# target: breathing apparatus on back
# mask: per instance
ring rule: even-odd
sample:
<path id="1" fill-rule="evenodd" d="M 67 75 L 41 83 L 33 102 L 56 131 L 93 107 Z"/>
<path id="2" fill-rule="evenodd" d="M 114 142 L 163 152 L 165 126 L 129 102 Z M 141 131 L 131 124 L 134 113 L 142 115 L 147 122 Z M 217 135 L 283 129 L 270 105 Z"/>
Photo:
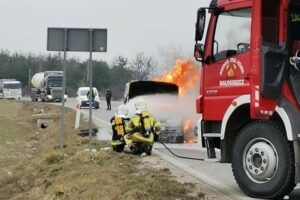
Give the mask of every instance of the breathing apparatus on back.
<path id="1" fill-rule="evenodd" d="M 120 105 L 117 109 L 117 113 L 114 117 L 113 122 L 114 120 L 114 125 L 113 123 L 114 128 L 116 131 L 118 135 L 124 135 L 125 133 L 125 122 L 124 120 L 128 119 L 128 110 L 126 106 L 124 105 Z"/>
<path id="2" fill-rule="evenodd" d="M 142 131 L 143 135 L 148 136 L 152 131 L 152 127 L 151 123 L 150 114 L 148 110 L 147 109 L 147 105 L 145 100 L 144 99 L 140 99 L 135 103 L 136 113 L 136 114 L 140 116 L 140 122 L 142 126 Z"/>

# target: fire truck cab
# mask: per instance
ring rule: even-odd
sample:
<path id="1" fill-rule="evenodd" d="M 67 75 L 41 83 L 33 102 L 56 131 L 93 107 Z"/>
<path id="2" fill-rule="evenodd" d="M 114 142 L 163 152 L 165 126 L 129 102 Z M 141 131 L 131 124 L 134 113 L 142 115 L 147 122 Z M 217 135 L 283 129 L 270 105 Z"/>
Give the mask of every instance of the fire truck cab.
<path id="1" fill-rule="evenodd" d="M 196 59 L 202 63 L 201 71 L 200 94 L 196 101 L 197 113 L 202 114 L 198 128 L 202 137 L 202 145 L 207 148 L 209 158 L 215 158 L 215 147 L 221 150 L 221 162 L 232 163 L 233 174 L 240 188 L 247 194 L 252 197 L 271 199 L 280 198 L 291 192 L 300 180 L 300 74 L 298 64 L 300 68 L 300 41 L 300 0 L 212 0 L 210 6 L 205 8 L 199 8 L 197 14 L 194 55 Z M 209 23 L 206 27 L 206 12 L 210 13 Z M 201 42 L 206 28 L 205 42 Z"/>

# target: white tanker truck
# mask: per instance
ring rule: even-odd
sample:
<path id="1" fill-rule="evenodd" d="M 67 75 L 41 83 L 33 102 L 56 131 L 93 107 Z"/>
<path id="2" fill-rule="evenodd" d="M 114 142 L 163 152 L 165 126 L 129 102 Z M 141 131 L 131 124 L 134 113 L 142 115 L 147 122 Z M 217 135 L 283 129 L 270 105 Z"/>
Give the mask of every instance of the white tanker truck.
<path id="1" fill-rule="evenodd" d="M 44 71 L 46 72 L 41 72 L 37 73 L 32 77 L 31 82 L 33 88 L 31 88 L 31 97 L 32 101 L 50 102 L 61 102 L 63 97 L 65 102 L 67 98 L 66 94 L 63 95 L 63 72 L 61 71 Z"/>

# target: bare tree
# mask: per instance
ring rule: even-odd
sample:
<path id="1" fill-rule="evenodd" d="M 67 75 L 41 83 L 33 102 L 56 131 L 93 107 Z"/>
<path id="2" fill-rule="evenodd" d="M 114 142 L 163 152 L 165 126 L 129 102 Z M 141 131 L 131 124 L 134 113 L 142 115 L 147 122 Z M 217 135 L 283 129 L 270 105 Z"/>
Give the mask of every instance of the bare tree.
<path id="1" fill-rule="evenodd" d="M 127 57 L 122 56 L 118 56 L 114 58 L 110 74 L 111 78 L 110 79 L 110 88 L 113 92 L 113 98 L 119 99 L 124 96 L 123 95 L 125 86 L 125 84 L 133 79 L 131 70 L 129 70 L 129 62 Z"/>
<path id="2" fill-rule="evenodd" d="M 143 52 L 138 52 L 135 57 L 129 64 L 129 69 L 132 73 L 134 79 L 139 80 L 147 80 L 152 73 L 153 75 L 154 65 L 153 67 L 154 61 L 153 59 L 154 58 L 145 56 Z"/>
<path id="3" fill-rule="evenodd" d="M 127 57 L 119 55 L 120 56 L 118 56 L 113 59 L 113 63 L 112 65 L 113 67 L 117 67 L 126 68 L 127 67 L 129 62 Z"/>

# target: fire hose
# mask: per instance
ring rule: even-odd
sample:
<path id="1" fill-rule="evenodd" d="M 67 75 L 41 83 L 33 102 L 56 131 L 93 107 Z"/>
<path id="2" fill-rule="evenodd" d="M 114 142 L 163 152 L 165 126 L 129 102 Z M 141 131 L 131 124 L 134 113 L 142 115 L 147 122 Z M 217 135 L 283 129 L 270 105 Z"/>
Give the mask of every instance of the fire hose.
<path id="1" fill-rule="evenodd" d="M 176 154 L 167 147 L 163 142 L 159 141 L 158 142 L 164 146 L 170 153 L 176 157 L 184 159 L 196 160 L 201 161 L 205 161 L 208 159 L 200 158 L 195 158 L 191 157 L 181 156 Z"/>

